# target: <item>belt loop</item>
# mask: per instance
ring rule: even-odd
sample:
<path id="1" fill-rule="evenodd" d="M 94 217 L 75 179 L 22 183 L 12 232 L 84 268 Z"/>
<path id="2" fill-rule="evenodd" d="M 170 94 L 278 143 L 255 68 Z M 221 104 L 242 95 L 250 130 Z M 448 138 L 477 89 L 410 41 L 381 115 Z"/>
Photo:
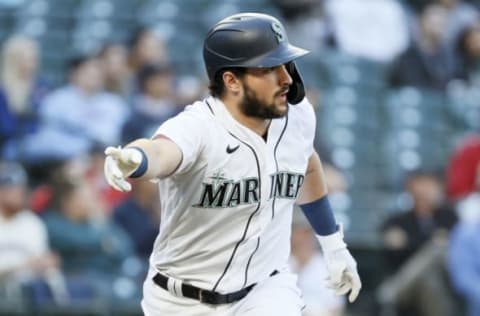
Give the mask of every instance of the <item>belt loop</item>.
<path id="1" fill-rule="evenodd" d="M 167 282 L 167 290 L 172 293 L 176 295 L 177 295 L 175 287 L 175 279 L 174 279 L 170 277 L 168 277 Z"/>
<path id="2" fill-rule="evenodd" d="M 174 286 L 173 286 L 175 294 L 180 297 L 182 297 L 184 296 L 182 288 L 182 282 L 180 280 L 176 280 L 175 278 L 174 282 Z"/>

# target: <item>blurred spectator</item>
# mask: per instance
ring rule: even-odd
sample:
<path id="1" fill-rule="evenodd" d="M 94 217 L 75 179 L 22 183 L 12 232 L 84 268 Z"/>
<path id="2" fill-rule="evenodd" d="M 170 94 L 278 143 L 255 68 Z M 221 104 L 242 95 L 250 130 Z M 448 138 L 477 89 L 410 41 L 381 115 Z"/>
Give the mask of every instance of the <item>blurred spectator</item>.
<path id="1" fill-rule="evenodd" d="M 114 189 L 107 183 L 104 174 L 104 164 L 105 156 L 103 147 L 98 147 L 91 151 L 88 157 L 83 161 L 84 167 L 80 175 L 91 189 L 99 206 L 98 210 L 103 212 L 105 215 L 110 216 L 114 208 L 128 197 L 128 194 Z"/>
<path id="2" fill-rule="evenodd" d="M 129 119 L 123 127 L 122 134 L 122 143 L 127 143 L 139 138 L 148 138 L 152 136 L 160 124 L 169 118 L 181 111 L 181 107 L 176 105 L 175 93 L 173 79 L 173 70 L 169 64 L 153 64 L 144 66 L 140 71 L 138 75 L 139 93 L 134 97 L 133 102 L 132 113 Z"/>
<path id="3" fill-rule="evenodd" d="M 479 72 L 478 63 L 480 60 L 480 22 L 478 19 L 476 23 L 472 23 L 460 31 L 455 47 L 456 51 L 457 63 L 456 77 L 470 84 L 472 83 L 479 84 Z"/>
<path id="4" fill-rule="evenodd" d="M 201 79 L 196 76 L 192 74 L 188 75 L 177 76 L 176 81 L 175 79 L 177 105 L 181 105 L 192 104 L 197 100 L 205 98 L 208 94 L 208 85 Z"/>
<path id="5" fill-rule="evenodd" d="M 410 86 L 443 90 L 455 74 L 455 62 L 451 49 L 444 44 L 443 37 L 445 32 L 447 19 L 447 9 L 442 5 L 435 3 L 429 3 L 424 6 L 419 15 L 418 20 L 418 32 L 415 33 L 408 49 L 397 58 L 393 64 L 390 76 L 390 84 L 395 87 Z"/>
<path id="6" fill-rule="evenodd" d="M 459 146 L 455 149 L 450 158 L 446 169 L 447 185 L 447 194 L 450 200 L 456 203 L 456 209 L 460 218 L 464 221 L 475 223 L 480 219 L 480 211 L 479 207 L 480 203 L 480 135 L 475 134 L 468 136 L 460 142 Z"/>
<path id="7" fill-rule="evenodd" d="M 345 298 L 336 295 L 334 291 L 326 287 L 326 280 L 328 276 L 324 259 L 311 227 L 301 211 L 295 208 L 293 218 L 291 244 L 291 255 L 290 264 L 293 271 L 298 274 L 298 285 L 302 292 L 302 296 L 306 306 L 303 312 L 302 316 L 339 316 L 344 315 L 345 303 Z"/>
<path id="8" fill-rule="evenodd" d="M 39 122 L 38 110 L 40 103 L 48 91 L 47 84 L 38 78 L 37 74 L 39 55 L 37 44 L 34 40 L 22 35 L 14 35 L 7 39 L 2 48 L 0 83 L 0 158 L 17 160 L 23 158 L 22 153 L 23 141 L 26 136 L 36 132 L 38 128 Z"/>
<path id="9" fill-rule="evenodd" d="M 405 13 L 399 2 L 395 0 L 371 0 L 367 1 L 347 0 L 326 0 L 325 5 L 325 13 L 327 17 L 332 23 L 335 36 L 335 40 L 339 49 L 352 55 L 362 57 L 381 62 L 386 62 L 390 61 L 407 47 L 409 38 L 407 21 Z"/>
<path id="10" fill-rule="evenodd" d="M 62 258 L 62 267 L 67 278 L 71 294 L 75 299 L 92 300 L 98 299 L 115 302 L 118 298 L 129 298 L 133 295 L 138 294 L 137 287 L 133 278 L 137 278 L 141 270 L 141 265 L 134 255 L 132 242 L 127 234 L 108 217 L 98 209 L 98 203 L 91 187 L 86 184 L 81 177 L 74 177 L 67 174 L 59 174 L 52 184 L 53 197 L 50 209 L 42 214 L 47 227 L 52 248 L 56 250 Z"/>
<path id="11" fill-rule="evenodd" d="M 49 248 L 47 231 L 45 225 L 38 217 L 24 206 L 27 199 L 27 175 L 21 166 L 12 162 L 0 162 L 0 283 L 0 287 L 16 288 L 19 294 L 21 288 L 25 287 L 33 291 L 31 298 L 38 304 L 45 303 L 38 300 L 48 298 L 52 291 L 57 299 L 66 299 L 66 294 L 62 276 L 58 269 L 59 263 L 57 256 L 52 253 Z M 39 291 L 42 287 L 47 289 Z"/>
<path id="12" fill-rule="evenodd" d="M 128 43 L 128 63 L 130 75 L 130 91 L 129 95 L 133 96 L 137 93 L 139 88 L 137 79 L 141 69 L 150 64 L 161 64 L 169 62 L 169 59 L 165 45 L 162 39 L 151 29 L 143 27 L 136 30 L 132 35 Z"/>
<path id="13" fill-rule="evenodd" d="M 434 174 L 416 171 L 408 176 L 406 182 L 406 189 L 412 201 L 411 209 L 403 211 L 387 219 L 382 228 L 386 259 L 390 269 L 395 274 L 385 281 L 379 292 L 382 297 L 381 301 L 394 304 L 402 310 L 401 314 L 412 314 L 421 316 L 436 315 L 451 315 L 454 309 L 449 286 L 446 281 L 443 260 L 446 250 L 444 245 L 448 231 L 453 227 L 457 220 L 454 211 L 443 204 L 442 187 L 440 180 Z"/>
<path id="14" fill-rule="evenodd" d="M 449 160 L 446 173 L 447 197 L 453 201 L 456 201 L 467 196 L 471 193 L 476 191 L 480 184 L 479 178 L 480 156 L 480 134 L 474 134 L 468 136 L 460 142 L 453 152 Z"/>
<path id="15" fill-rule="evenodd" d="M 16 8 L 20 7 L 23 3 L 26 0 L 0 0 L 0 7 L 9 9 Z"/>
<path id="16" fill-rule="evenodd" d="M 103 65 L 103 71 L 105 79 L 105 90 L 109 92 L 117 94 L 124 97 L 127 97 L 129 92 L 128 69 L 128 52 L 126 47 L 119 43 L 109 43 L 101 48 L 98 56 Z"/>
<path id="17" fill-rule="evenodd" d="M 38 135 L 30 140 L 26 149 L 30 159 L 38 161 L 53 160 L 64 160 L 86 153 L 96 146 L 102 147 L 106 144 L 112 144 L 119 143 L 121 128 L 127 118 L 129 113 L 126 105 L 119 96 L 104 91 L 103 69 L 99 60 L 93 57 L 78 57 L 71 60 L 69 67 L 69 83 L 65 86 L 56 90 L 46 97 L 40 108 L 40 112 L 42 120 L 42 128 Z"/>
<path id="18" fill-rule="evenodd" d="M 446 28 L 443 37 L 447 45 L 454 46 L 457 40 L 460 33 L 465 27 L 474 23 L 479 20 L 479 13 L 473 4 L 467 2 L 462 0 L 436 0 L 440 3 L 446 7 L 448 11 L 448 15 Z"/>
<path id="19" fill-rule="evenodd" d="M 30 200 L 30 206 L 34 212 L 40 214 L 47 210 L 52 201 L 54 192 L 53 184 L 60 175 L 67 175 L 71 177 L 80 179 L 88 185 L 95 201 L 99 216 L 107 216 L 111 215 L 112 209 L 129 196 L 127 194 L 116 190 L 108 185 L 104 176 L 103 168 L 105 156 L 102 148 L 97 147 L 87 155 L 79 156 L 69 160 L 53 164 L 45 171 L 45 175 L 40 183 L 32 188 Z"/>
<path id="20" fill-rule="evenodd" d="M 129 65 L 132 70 L 137 71 L 147 64 L 152 64 L 166 62 L 168 61 L 168 55 L 164 43 L 151 29 L 144 27 L 136 30 L 132 35 L 129 41 Z"/>
<path id="21" fill-rule="evenodd" d="M 151 254 L 154 241 L 158 233 L 160 218 L 160 200 L 158 194 L 158 186 L 148 181 L 136 181 L 133 185 L 135 189 L 132 192 L 131 196 L 116 207 L 113 213 L 113 220 L 128 233 L 133 241 L 137 255 L 145 259 Z"/>
<path id="22" fill-rule="evenodd" d="M 455 224 L 457 219 L 453 210 L 443 204 L 442 189 L 442 184 L 436 175 L 426 172 L 417 171 L 411 174 L 407 177 L 406 184 L 406 190 L 411 200 L 411 209 L 399 211 L 386 220 L 382 227 L 384 245 L 389 252 L 387 257 L 392 269 L 396 270 L 410 257 L 428 241 L 436 232 L 447 231 Z"/>
<path id="23" fill-rule="evenodd" d="M 284 23 L 288 37 L 294 44 L 309 50 L 314 53 L 318 53 L 327 46 L 331 48 L 335 44 L 331 25 L 328 20 L 323 11 L 323 1 L 315 0 L 301 0 L 297 1 L 285 0 L 274 0 L 273 4 L 280 10 L 285 21 Z"/>
<path id="24" fill-rule="evenodd" d="M 336 295 L 334 291 L 326 287 L 326 279 L 328 274 L 323 256 L 317 242 L 313 231 L 307 220 L 303 214 L 299 209 L 295 209 L 293 215 L 291 243 L 291 254 L 290 263 L 292 270 L 298 274 L 298 285 L 301 290 L 306 306 L 303 312 L 303 316 L 339 316 L 344 315 L 345 305 L 345 298 L 340 296 Z M 338 206 L 342 203 L 340 198 L 347 188 L 347 184 L 345 179 L 341 173 L 333 166 L 325 164 L 324 168 L 330 200 L 336 216 L 338 215 Z M 341 217 L 341 223 L 345 219 Z"/>
<path id="25" fill-rule="evenodd" d="M 467 316 L 476 316 L 480 315 L 480 290 L 478 285 L 480 281 L 480 258 L 478 254 L 480 253 L 480 223 L 477 218 L 477 221 L 459 223 L 452 232 L 449 245 L 448 264 L 450 275 L 453 285 L 457 292 L 464 300 L 466 304 Z M 478 209 L 480 204 L 477 204 Z"/>
<path id="26" fill-rule="evenodd" d="M 338 222 L 342 223 L 344 229 L 348 230 L 351 225 L 351 221 L 350 214 L 348 214 L 349 207 L 351 203 L 350 197 L 347 191 L 348 189 L 348 182 L 344 174 L 338 169 L 332 165 L 328 163 L 324 163 L 323 167 L 326 178 L 328 182 L 327 184 L 329 199 L 332 207 L 335 213 L 335 216 Z"/>
<path id="27" fill-rule="evenodd" d="M 122 262 L 132 254 L 133 249 L 131 241 L 124 231 L 101 213 L 98 210 L 97 202 L 92 193 L 91 188 L 84 183 L 81 178 L 74 178 L 62 175 L 53 185 L 53 191 L 52 208 L 44 213 L 43 217 L 47 226 L 52 247 L 61 255 L 65 271 L 69 273 L 75 273 L 96 272 L 110 274 L 119 272 Z"/>

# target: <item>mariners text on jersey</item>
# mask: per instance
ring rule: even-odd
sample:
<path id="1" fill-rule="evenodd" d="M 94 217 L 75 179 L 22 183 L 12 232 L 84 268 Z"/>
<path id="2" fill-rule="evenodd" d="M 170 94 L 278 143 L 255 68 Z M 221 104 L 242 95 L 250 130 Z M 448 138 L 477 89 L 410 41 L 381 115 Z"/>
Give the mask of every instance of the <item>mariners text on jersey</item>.
<path id="1" fill-rule="evenodd" d="M 201 208 L 229 208 L 244 204 L 259 203 L 259 182 L 258 178 L 247 178 L 235 181 L 218 177 L 212 177 L 210 183 L 203 182 L 199 201 L 191 206 Z M 304 179 L 304 175 L 300 174 L 285 172 L 280 172 L 270 175 L 271 186 L 269 198 L 277 197 L 282 198 L 295 199 L 302 184 Z"/>
<path id="2" fill-rule="evenodd" d="M 303 183 L 304 179 L 304 175 L 297 173 L 281 172 L 277 172 L 277 173 L 270 175 L 271 182 L 271 186 L 269 198 L 277 197 L 281 198 L 296 199 L 300 188 Z"/>

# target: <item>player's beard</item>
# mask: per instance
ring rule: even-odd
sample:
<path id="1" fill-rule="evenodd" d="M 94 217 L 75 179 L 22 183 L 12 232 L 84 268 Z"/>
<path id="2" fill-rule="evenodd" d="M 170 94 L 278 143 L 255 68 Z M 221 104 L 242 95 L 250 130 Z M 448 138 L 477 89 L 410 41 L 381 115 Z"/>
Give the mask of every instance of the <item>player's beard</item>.
<path id="1" fill-rule="evenodd" d="M 243 83 L 244 92 L 244 96 L 240 103 L 240 109 L 244 115 L 257 118 L 264 119 L 270 119 L 283 117 L 287 114 L 288 110 L 288 104 L 286 104 L 286 110 L 280 109 L 274 104 L 276 97 L 280 95 L 286 91 L 283 90 L 278 92 L 274 95 L 272 103 L 267 103 L 259 99 L 257 95 L 253 89 L 250 89 L 246 83 Z"/>

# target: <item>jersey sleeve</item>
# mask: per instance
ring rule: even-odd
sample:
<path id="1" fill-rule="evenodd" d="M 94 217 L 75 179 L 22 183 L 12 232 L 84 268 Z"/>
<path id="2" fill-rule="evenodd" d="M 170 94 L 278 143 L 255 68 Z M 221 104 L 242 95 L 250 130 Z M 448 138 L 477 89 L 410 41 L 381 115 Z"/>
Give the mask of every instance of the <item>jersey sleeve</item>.
<path id="1" fill-rule="evenodd" d="M 175 174 L 181 174 L 186 172 L 193 166 L 204 146 L 204 141 L 206 132 L 206 126 L 201 121 L 197 112 L 189 106 L 182 112 L 176 116 L 168 120 L 161 125 L 155 133 L 152 138 L 164 136 L 174 142 L 180 149 L 182 153 L 182 160 L 178 168 L 176 169 Z"/>
<path id="2" fill-rule="evenodd" d="M 305 149 L 310 156 L 314 151 L 314 142 L 316 130 L 316 117 L 314 109 L 312 105 L 305 97 L 301 102 L 293 107 L 295 115 L 299 116 L 297 122 L 301 122 L 300 123 L 299 127 L 302 132 L 303 138 L 306 142 L 305 141 L 306 147 Z"/>

